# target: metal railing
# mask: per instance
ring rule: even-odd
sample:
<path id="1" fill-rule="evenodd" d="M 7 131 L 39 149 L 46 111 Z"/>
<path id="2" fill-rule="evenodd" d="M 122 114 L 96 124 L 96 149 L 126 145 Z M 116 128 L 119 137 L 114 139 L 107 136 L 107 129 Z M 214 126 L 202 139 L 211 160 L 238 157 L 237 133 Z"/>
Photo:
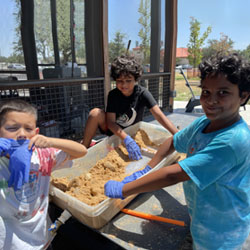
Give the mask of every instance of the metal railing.
<path id="1" fill-rule="evenodd" d="M 38 125 L 41 134 L 54 137 L 69 138 L 75 140 L 80 140 L 83 135 L 84 128 L 89 112 L 92 108 L 97 107 L 104 109 L 104 77 L 97 77 L 95 78 L 63 79 L 58 79 L 26 81 L 0 81 L 0 100 L 4 100 L 12 98 L 22 99 L 30 103 L 36 107 L 38 111 Z M 149 89 L 159 104 L 162 109 L 168 109 L 168 104 L 170 93 L 169 89 L 170 75 L 169 73 L 158 73 L 152 74 L 144 74 L 138 83 Z M 111 80 L 111 89 L 115 87 L 115 82 Z M 148 110 L 145 111 L 145 117 L 149 114 Z"/>

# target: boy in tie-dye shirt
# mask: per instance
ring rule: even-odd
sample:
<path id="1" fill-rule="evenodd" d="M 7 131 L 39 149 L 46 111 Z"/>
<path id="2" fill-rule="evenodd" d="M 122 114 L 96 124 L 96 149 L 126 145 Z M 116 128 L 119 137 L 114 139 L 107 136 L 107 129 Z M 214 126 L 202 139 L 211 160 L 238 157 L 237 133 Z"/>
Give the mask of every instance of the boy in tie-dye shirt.
<path id="1" fill-rule="evenodd" d="M 20 100 L 10 100 L 0 105 L 0 205 L 0 249 L 46 249 L 50 243 L 51 237 L 48 231 L 50 224 L 48 215 L 49 193 L 49 184 L 51 171 L 63 167 L 70 167 L 73 159 L 84 156 L 87 152 L 84 146 L 76 142 L 69 140 L 55 138 L 51 138 L 38 134 L 40 129 L 36 127 L 37 114 L 36 110 L 32 105 Z"/>

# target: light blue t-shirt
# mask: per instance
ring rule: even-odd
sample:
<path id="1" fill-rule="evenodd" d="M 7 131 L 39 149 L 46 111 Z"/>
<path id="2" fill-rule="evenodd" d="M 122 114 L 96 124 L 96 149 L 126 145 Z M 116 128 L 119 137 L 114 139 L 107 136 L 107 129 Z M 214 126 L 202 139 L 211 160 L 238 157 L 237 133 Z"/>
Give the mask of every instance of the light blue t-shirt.
<path id="1" fill-rule="evenodd" d="M 179 152 L 187 153 L 187 158 L 179 162 L 180 166 L 189 176 L 191 180 L 184 182 L 183 186 L 187 204 L 191 218 L 191 230 L 194 241 L 194 249 L 223 249 L 227 250 L 232 249 L 240 249 L 248 235 L 250 230 L 250 131 L 247 125 L 242 118 L 231 126 L 211 133 L 203 133 L 204 128 L 211 122 L 204 115 L 196 120 L 189 126 L 174 135 L 174 143 L 175 149 Z"/>

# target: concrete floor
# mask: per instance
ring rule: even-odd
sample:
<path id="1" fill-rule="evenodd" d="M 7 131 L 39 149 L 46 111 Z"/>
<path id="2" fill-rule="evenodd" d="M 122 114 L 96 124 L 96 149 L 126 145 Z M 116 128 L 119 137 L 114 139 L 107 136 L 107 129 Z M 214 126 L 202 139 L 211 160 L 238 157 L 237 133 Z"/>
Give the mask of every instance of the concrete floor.
<path id="1" fill-rule="evenodd" d="M 168 115 L 169 119 L 171 119 L 178 127 L 178 122 L 179 122 L 181 126 L 184 125 L 184 126 L 188 125 L 190 121 L 195 119 L 195 118 L 200 116 L 204 114 L 204 113 L 201 106 L 196 106 L 193 111 L 192 113 L 187 113 L 186 114 L 185 109 L 187 102 L 185 101 L 175 101 L 174 104 L 174 112 Z M 245 105 L 245 107 L 241 107 L 240 110 L 240 114 L 245 121 L 247 122 L 248 126 L 250 126 L 250 105 Z M 180 118 L 180 115 L 185 115 L 185 119 L 178 120 L 177 117 Z M 186 121 L 182 121 L 186 119 L 188 120 Z"/>
<path id="2" fill-rule="evenodd" d="M 192 112 L 190 113 L 185 112 L 185 108 L 188 102 L 184 101 L 175 101 L 174 104 L 174 109 L 173 113 L 167 114 L 167 117 L 177 126 L 181 129 L 182 129 L 187 126 L 194 120 L 198 117 L 204 115 L 204 113 L 201 106 L 196 106 Z M 245 108 L 243 107 L 240 108 L 240 114 L 244 120 L 245 120 L 249 127 L 250 129 L 250 105 L 246 105 Z M 152 123 L 159 124 L 156 120 L 151 120 Z M 152 117 L 151 118 L 147 118 L 148 120 L 152 119 Z"/>

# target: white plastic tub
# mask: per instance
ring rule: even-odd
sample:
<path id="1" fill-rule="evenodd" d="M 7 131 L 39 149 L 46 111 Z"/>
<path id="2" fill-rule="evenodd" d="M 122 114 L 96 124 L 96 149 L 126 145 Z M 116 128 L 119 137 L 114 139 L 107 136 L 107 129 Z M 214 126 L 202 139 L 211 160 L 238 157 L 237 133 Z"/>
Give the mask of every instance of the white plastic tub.
<path id="1" fill-rule="evenodd" d="M 97 229 L 102 227 L 108 222 L 137 195 L 133 195 L 123 200 L 119 199 L 114 199 L 108 198 L 102 202 L 95 206 L 90 206 L 63 192 L 52 185 L 50 187 L 50 195 L 54 203 L 62 209 L 66 209 L 76 218 L 81 222 L 89 226 Z M 81 158 L 75 160 L 72 168 L 58 170 L 53 172 L 51 176 L 58 177 L 64 177 L 73 178 L 87 172 L 95 165 L 97 161 L 104 158 L 112 147 L 116 147 L 122 142 L 118 137 L 113 135 L 113 136 L 105 138 L 104 140 L 88 150 L 87 155 Z M 146 132 L 152 141 L 158 144 L 162 143 L 171 134 L 166 130 L 160 126 L 144 122 L 140 122 L 124 130 L 133 137 L 140 128 L 146 131 Z M 155 171 L 163 166 L 170 164 L 176 160 L 178 156 L 176 152 L 175 152 L 164 159 L 153 169 L 149 172 Z M 149 155 L 145 154 L 141 163 L 135 162 L 135 165 L 133 171 L 140 168 L 151 159 Z M 129 167 L 131 170 L 131 164 Z"/>

